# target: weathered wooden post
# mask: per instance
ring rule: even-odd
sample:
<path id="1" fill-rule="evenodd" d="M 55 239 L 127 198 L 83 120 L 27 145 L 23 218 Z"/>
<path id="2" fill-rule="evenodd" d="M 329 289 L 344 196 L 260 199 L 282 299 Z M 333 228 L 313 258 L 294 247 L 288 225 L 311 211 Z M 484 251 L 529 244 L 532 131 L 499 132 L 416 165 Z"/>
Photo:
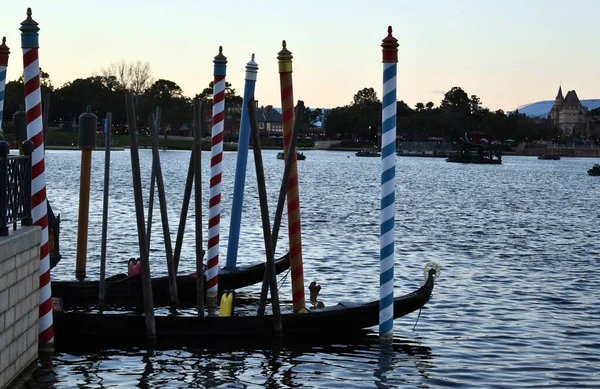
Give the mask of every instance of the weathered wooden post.
<path id="1" fill-rule="evenodd" d="M 165 249 L 167 264 L 169 283 L 169 288 L 171 300 L 171 308 L 175 310 L 178 306 L 178 294 L 176 280 L 176 274 L 173 261 L 173 252 L 171 242 L 170 231 L 169 227 L 165 191 L 160 160 L 158 140 L 159 141 L 158 126 L 153 113 L 149 117 L 152 140 L 153 165 L 152 170 L 155 177 L 158 191 L 159 202 Z M 157 109 L 158 113 L 161 110 Z"/>
<path id="2" fill-rule="evenodd" d="M 99 300 L 99 307 L 100 311 L 104 311 L 105 295 L 105 285 L 106 263 L 107 228 L 108 211 L 109 191 L 110 165 L 111 132 L 112 124 L 112 113 L 107 111 L 105 123 L 105 156 L 104 177 L 103 206 L 101 247 L 100 268 Z"/>
<path id="3" fill-rule="evenodd" d="M 97 116 L 91 112 L 91 108 L 88 104 L 86 113 L 81 114 L 79 118 L 78 146 L 82 149 L 81 154 L 80 183 L 79 207 L 76 264 L 76 277 L 79 281 L 85 279 L 86 275 L 87 244 L 89 217 L 89 203 L 91 178 L 92 150 L 95 149 L 96 140 Z"/>
<path id="4" fill-rule="evenodd" d="M 278 199 L 272 232 L 273 249 L 273 253 L 275 253 L 279 231 L 283 214 L 283 209 L 285 201 L 292 164 L 294 163 L 297 136 L 302 123 L 301 117 L 302 118 L 304 110 L 304 105 L 303 101 L 298 101 L 293 129 L 289 147 L 293 152 L 288 154 L 286 158 L 283 176 Z M 259 315 L 263 315 L 265 310 L 269 282 L 271 275 L 271 269 L 267 266 L 265 270 L 259 303 L 257 314 Z"/>
<path id="5" fill-rule="evenodd" d="M 255 164 L 256 174 L 261 212 L 261 216 L 266 254 L 266 264 L 265 268 L 268 269 L 269 281 L 271 291 L 273 314 L 274 335 L 277 337 L 282 337 L 282 327 L 276 276 L 274 254 L 274 247 L 271 233 L 266 188 L 262 158 L 260 141 L 260 137 L 256 123 L 256 111 L 254 108 L 254 97 L 249 100 L 244 102 L 248 108 L 252 142 Z"/>
<path id="6" fill-rule="evenodd" d="M 202 125 L 201 127 L 202 118 L 203 102 L 198 99 L 194 99 L 194 142 L 193 146 L 194 166 L 195 209 L 195 213 L 196 271 L 197 278 L 196 282 L 197 288 L 197 308 L 199 317 L 204 317 L 204 301 L 205 297 L 204 288 L 204 271 L 202 250 L 203 246 L 202 237 L 202 214 L 201 163 L 201 147 Z"/>
<path id="7" fill-rule="evenodd" d="M 140 259 L 142 262 L 142 284 L 146 325 L 148 338 L 153 341 L 156 337 L 156 330 L 154 316 L 153 298 L 148 248 L 145 228 L 142 189 L 137 138 L 136 118 L 133 97 L 130 92 L 125 92 L 125 96 L 131 157 L 134 197 L 140 254 Z"/>

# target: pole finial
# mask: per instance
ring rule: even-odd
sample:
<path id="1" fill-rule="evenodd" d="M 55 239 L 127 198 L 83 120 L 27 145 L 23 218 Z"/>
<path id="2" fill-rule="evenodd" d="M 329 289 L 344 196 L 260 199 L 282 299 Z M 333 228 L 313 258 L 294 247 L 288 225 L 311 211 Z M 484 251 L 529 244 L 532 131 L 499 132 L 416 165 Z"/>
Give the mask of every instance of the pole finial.
<path id="1" fill-rule="evenodd" d="M 219 50 L 218 54 L 214 57 L 213 64 L 214 62 L 214 75 L 220 75 L 225 76 L 226 74 L 226 69 L 227 59 L 223 54 L 223 47 L 219 45 Z"/>
<path id="2" fill-rule="evenodd" d="M 292 73 L 292 59 L 293 57 L 291 52 L 287 48 L 287 44 L 286 40 L 282 40 L 282 50 L 278 54 L 277 58 L 279 63 L 279 73 Z"/>
<path id="3" fill-rule="evenodd" d="M 20 27 L 21 35 L 21 47 L 25 49 L 26 48 L 39 48 L 39 35 L 38 33 L 40 29 L 37 22 L 33 20 L 31 16 L 32 14 L 31 8 L 27 8 L 27 18 L 22 22 Z"/>
<path id="4" fill-rule="evenodd" d="M 258 65 L 255 61 L 255 55 L 253 52 L 251 56 L 251 61 L 249 61 L 246 65 L 246 80 L 251 80 L 255 81 L 256 79 L 256 75 L 258 71 Z"/>
<path id="5" fill-rule="evenodd" d="M 8 60 L 10 52 L 9 48 L 6 45 L 6 37 L 2 37 L 2 42 L 0 45 L 0 66 L 7 66 L 8 64 Z M 1 117 L 0 120 L 1 122 Z"/>
<path id="6" fill-rule="evenodd" d="M 392 27 L 388 25 L 388 34 L 382 41 L 381 47 L 383 48 L 382 53 L 383 61 L 381 62 L 387 63 L 394 62 L 398 62 L 398 47 L 399 45 L 397 39 L 393 37 L 392 32 Z"/>

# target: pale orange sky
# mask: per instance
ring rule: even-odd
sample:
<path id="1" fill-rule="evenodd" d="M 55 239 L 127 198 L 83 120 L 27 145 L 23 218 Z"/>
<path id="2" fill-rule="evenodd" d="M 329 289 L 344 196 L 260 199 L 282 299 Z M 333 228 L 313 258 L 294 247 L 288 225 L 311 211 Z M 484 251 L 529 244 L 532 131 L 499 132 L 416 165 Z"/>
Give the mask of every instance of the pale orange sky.
<path id="1" fill-rule="evenodd" d="M 600 12 L 600 2 L 592 0 L 556 1 L 431 0 L 427 2 L 405 1 L 306 1 L 280 5 L 265 1 L 224 1 L 220 2 L 139 0 L 121 1 L 29 0 L 5 0 L 0 7 L 1 16 L 0 35 L 6 36 L 11 51 L 7 80 L 17 79 L 22 71 L 19 27 L 29 5 L 40 28 L 40 64 L 57 87 L 76 78 L 86 77 L 112 62 L 141 60 L 150 62 L 155 78 L 169 79 L 180 85 L 187 96 L 198 94 L 212 80 L 213 60 L 221 44 L 228 59 L 227 78 L 239 95 L 243 95 L 245 66 L 254 52 L 259 66 L 256 96 L 260 104 L 280 106 L 277 54 L 284 38 L 294 57 L 294 95 L 311 107 L 334 107 L 350 103 L 355 93 L 365 87 L 374 87 L 381 99 L 381 41 L 386 35 L 387 26 L 392 24 L 395 37 L 399 40 L 398 97 L 413 106 L 418 102 L 433 101 L 437 106 L 450 87 L 461 86 L 469 95 L 476 94 L 489 109 L 511 110 L 523 104 L 554 98 L 559 84 L 566 90 L 575 89 L 581 99 L 600 98 L 600 55 L 597 50 L 597 16 Z"/>

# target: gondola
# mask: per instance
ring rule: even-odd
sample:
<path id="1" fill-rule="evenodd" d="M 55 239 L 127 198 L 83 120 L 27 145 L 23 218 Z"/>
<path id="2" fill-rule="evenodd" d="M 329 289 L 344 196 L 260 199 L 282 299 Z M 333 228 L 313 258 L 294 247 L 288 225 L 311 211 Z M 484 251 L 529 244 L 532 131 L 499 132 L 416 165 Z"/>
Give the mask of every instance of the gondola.
<path id="1" fill-rule="evenodd" d="M 127 276 L 124 273 L 107 278 L 105 304 L 124 306 L 142 306 L 143 302 L 141 275 Z M 98 304 L 99 296 L 99 281 L 51 281 L 52 297 L 60 298 L 65 306 L 77 306 Z M 223 268 L 219 270 L 218 277 L 219 291 L 239 289 L 263 281 L 265 266 L 263 262 L 255 265 L 245 266 L 239 266 L 233 269 Z M 178 297 L 180 305 L 184 306 L 196 304 L 196 277 L 191 275 L 177 276 Z M 155 305 L 167 305 L 170 298 L 168 277 L 152 278 L 152 288 Z M 278 274 L 288 269 L 290 265 L 289 253 L 285 255 L 275 261 L 276 273 Z"/>
<path id="2" fill-rule="evenodd" d="M 263 344 L 273 339 L 273 315 L 258 316 L 254 315 L 225 317 L 215 316 L 198 317 L 194 316 L 155 316 L 156 340 L 159 346 L 206 344 L 214 343 L 242 345 L 248 343 L 256 343 Z M 145 317 L 140 313 L 105 313 L 73 311 L 54 311 L 54 333 L 57 346 L 63 348 L 87 346 L 109 347 L 142 345 L 146 342 Z M 317 339 L 322 342 L 335 341 L 363 333 L 367 329 L 377 325 L 379 321 L 379 300 L 367 303 L 341 303 L 328 307 L 312 309 L 305 313 L 285 313 L 281 314 L 282 324 L 283 340 L 309 339 L 313 341 Z M 436 270 L 430 269 L 424 284 L 414 292 L 394 298 L 394 319 L 404 316 L 422 308 L 430 299 L 433 290 Z"/>

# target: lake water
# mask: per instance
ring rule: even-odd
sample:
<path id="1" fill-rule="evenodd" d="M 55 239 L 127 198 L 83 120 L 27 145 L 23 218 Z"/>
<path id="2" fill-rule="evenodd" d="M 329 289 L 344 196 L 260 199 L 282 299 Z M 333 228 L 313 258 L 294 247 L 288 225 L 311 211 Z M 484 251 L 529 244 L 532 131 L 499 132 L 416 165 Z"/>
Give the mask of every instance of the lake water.
<path id="1" fill-rule="evenodd" d="M 451 164 L 441 159 L 397 157 L 396 244 L 395 291 L 398 296 L 418 288 L 423 278 L 423 265 L 433 260 L 442 267 L 432 299 L 418 316 L 417 312 L 395 321 L 393 346 L 380 346 L 377 340 L 356 339 L 348 344 L 271 349 L 244 349 L 110 350 L 99 353 L 59 352 L 43 358 L 35 374 L 24 387 L 149 388 L 185 387 L 268 388 L 308 387 L 317 388 L 449 388 L 581 388 L 600 387 L 600 278 L 596 275 L 600 261 L 600 178 L 586 175 L 597 159 L 564 158 L 560 161 L 542 161 L 532 157 L 506 156 L 500 166 Z M 379 205 L 380 159 L 355 157 L 351 152 L 306 151 L 307 160 L 298 162 L 305 277 L 306 285 L 315 279 L 322 287 L 320 298 L 328 306 L 344 300 L 363 301 L 378 299 Z M 55 212 L 61 214 L 61 262 L 52 272 L 53 279 L 74 279 L 78 206 L 80 152 L 69 151 L 47 151 L 47 194 Z M 107 275 L 126 271 L 127 259 L 138 255 L 129 150 L 112 152 Z M 238 263 L 251 263 L 265 258 L 252 151 L 249 156 Z M 166 186 L 170 229 L 175 239 L 190 153 L 185 151 L 160 151 L 160 155 Z M 90 279 L 99 278 L 104 152 L 94 151 L 87 272 Z M 221 259 L 225 259 L 236 153 L 224 153 Z M 272 221 L 284 166 L 273 149 L 262 152 Z M 157 201 L 155 206 L 151 253 L 152 275 L 166 275 L 165 255 Z M 179 273 L 194 272 L 194 207 L 192 201 Z M 146 207 L 148 202 L 151 150 L 139 150 Z M 208 151 L 203 157 L 203 204 L 208 205 Z M 279 291 L 283 300 L 291 300 L 291 287 L 288 277 Z M 282 254 L 288 246 L 282 232 L 276 253 Z M 251 286 L 244 291 L 257 292 L 260 286 Z"/>

